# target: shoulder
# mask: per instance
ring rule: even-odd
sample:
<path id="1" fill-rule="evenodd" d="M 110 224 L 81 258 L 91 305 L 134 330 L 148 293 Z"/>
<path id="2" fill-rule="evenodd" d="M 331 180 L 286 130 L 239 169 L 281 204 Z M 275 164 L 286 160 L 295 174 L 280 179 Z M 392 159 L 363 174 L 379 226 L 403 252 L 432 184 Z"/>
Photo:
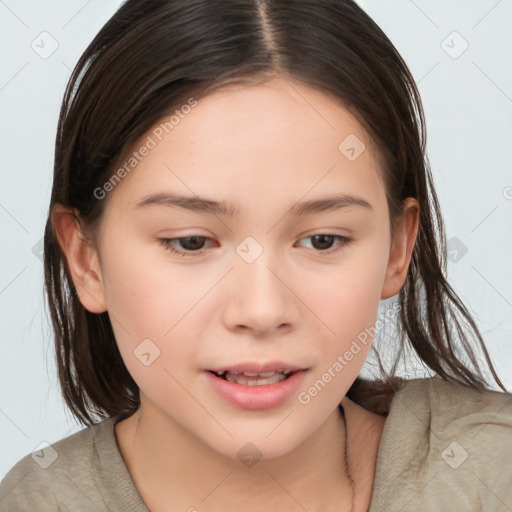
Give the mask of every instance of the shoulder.
<path id="1" fill-rule="evenodd" d="M 510 433 L 512 426 L 512 394 L 498 391 L 486 390 L 481 391 L 464 385 L 445 381 L 437 377 L 413 379 L 397 392 L 392 402 L 392 407 L 404 413 L 404 409 L 412 413 L 416 411 L 418 415 L 424 419 L 428 418 L 431 429 L 436 432 L 451 435 L 470 432 L 475 435 L 485 429 L 492 434 L 493 439 Z"/>
<path id="2" fill-rule="evenodd" d="M 512 394 L 488 390 L 481 391 L 460 384 L 447 382 L 437 377 L 423 379 L 413 379 L 396 393 L 391 403 L 388 429 L 386 433 L 387 453 L 391 458 L 395 478 L 402 478 L 404 487 L 396 498 L 406 500 L 411 508 L 417 510 L 430 510 L 441 509 L 449 502 L 465 510 L 502 510 L 503 503 L 512 504 Z M 427 502 L 431 508 L 425 508 Z"/>
<path id="3" fill-rule="evenodd" d="M 65 503 L 71 504 L 81 510 L 107 510 L 100 497 L 98 475 L 94 468 L 101 468 L 98 448 L 103 445 L 108 448 L 113 438 L 113 417 L 84 429 L 28 455 L 19 460 L 9 471 L 0 484 L 0 512 L 16 510 L 35 510 L 48 511 L 67 510 Z"/>

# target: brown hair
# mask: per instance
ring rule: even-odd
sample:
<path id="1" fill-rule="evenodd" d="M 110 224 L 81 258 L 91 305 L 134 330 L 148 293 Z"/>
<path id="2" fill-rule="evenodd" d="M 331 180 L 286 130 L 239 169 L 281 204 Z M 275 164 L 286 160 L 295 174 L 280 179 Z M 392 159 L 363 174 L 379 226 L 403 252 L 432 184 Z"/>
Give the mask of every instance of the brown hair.
<path id="1" fill-rule="evenodd" d="M 63 396 L 72 413 L 86 426 L 106 417 L 131 415 L 139 406 L 139 390 L 121 359 L 107 312 L 93 315 L 80 303 L 51 221 L 52 208 L 58 203 L 74 210 L 83 229 L 93 242 L 106 203 L 93 193 L 110 178 L 121 158 L 166 112 L 225 84 L 279 75 L 315 88 L 340 101 L 363 125 L 378 148 L 390 214 L 391 235 L 405 198 L 416 197 L 420 207 L 420 226 L 405 284 L 399 294 L 400 311 L 398 324 L 400 352 L 409 344 L 418 356 L 438 377 L 483 391 L 487 386 L 471 344 L 480 344 L 491 372 L 501 389 L 507 391 L 496 374 L 480 334 L 468 311 L 446 280 L 446 247 L 443 223 L 425 151 L 426 141 L 423 108 L 413 77 L 397 50 L 376 24 L 353 0 L 127 0 L 105 25 L 84 52 L 72 74 L 62 103 L 56 140 L 53 185 L 44 239 L 45 288 L 55 336 L 56 359 Z M 389 374 L 378 359 L 382 379 L 372 380 L 357 377 L 346 396 L 371 411 L 386 415 L 394 393 L 408 381 L 395 375 L 397 360 Z M 453 326 L 473 368 L 467 367 L 457 355 Z M 461 319 L 468 323 L 464 330 Z"/>

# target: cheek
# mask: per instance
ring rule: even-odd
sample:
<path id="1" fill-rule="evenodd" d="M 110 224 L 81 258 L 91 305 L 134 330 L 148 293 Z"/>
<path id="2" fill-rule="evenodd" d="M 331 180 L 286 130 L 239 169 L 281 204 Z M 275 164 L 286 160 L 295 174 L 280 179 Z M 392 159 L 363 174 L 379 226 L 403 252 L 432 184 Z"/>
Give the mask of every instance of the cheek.
<path id="1" fill-rule="evenodd" d="M 325 358 L 325 363 L 332 363 L 349 349 L 354 355 L 348 355 L 354 362 L 354 378 L 358 373 L 371 347 L 371 334 L 377 318 L 386 265 L 385 248 L 377 247 L 378 242 L 363 244 L 352 252 L 339 266 L 328 269 L 323 275 L 316 274 L 314 278 L 308 279 L 300 296 L 307 297 L 306 305 L 319 317 L 318 323 L 321 327 Z"/>
<path id="2" fill-rule="evenodd" d="M 378 313 L 380 295 L 378 285 L 381 272 L 376 261 L 370 266 L 368 258 L 365 265 L 349 265 L 335 273 L 331 273 L 329 280 L 320 281 L 310 290 L 308 297 L 313 305 L 313 309 L 323 321 L 315 323 L 321 326 L 322 334 L 318 336 L 317 352 L 322 355 L 302 390 L 303 394 L 299 398 L 314 401 L 315 406 L 326 413 L 342 400 L 348 389 L 360 373 L 371 349 L 373 330 Z"/>
<path id="3" fill-rule="evenodd" d="M 374 322 L 378 309 L 382 289 L 383 277 L 385 273 L 385 263 L 379 252 L 371 250 L 369 246 L 366 251 L 360 249 L 354 250 L 353 254 L 338 266 L 330 268 L 323 274 L 317 274 L 308 281 L 308 291 L 306 295 L 312 304 L 317 304 L 319 309 L 333 324 L 332 328 L 341 326 L 345 329 L 352 325 L 366 327 L 368 321 Z"/>
<path id="4" fill-rule="evenodd" d="M 199 279 L 193 265 L 179 265 L 168 256 L 164 248 L 155 243 L 130 241 L 129 235 L 126 240 L 121 241 L 117 244 L 112 239 L 111 247 L 105 251 L 106 256 L 105 263 L 104 290 L 109 312 L 135 336 L 141 337 L 162 337 L 174 328 L 201 299 L 208 290 L 209 283 L 203 279 Z"/>
<path id="5" fill-rule="evenodd" d="M 202 299 L 206 300 L 208 292 L 212 285 L 209 279 L 197 279 L 197 270 L 194 277 L 193 266 L 166 265 L 165 254 L 158 258 L 158 265 L 154 261 L 154 248 L 145 250 L 122 250 L 109 252 L 109 261 L 105 261 L 104 288 L 109 314 L 119 349 L 126 367 L 140 387 L 144 390 L 144 384 L 160 387 L 169 377 L 165 370 L 173 374 L 182 371 L 184 362 L 192 360 L 195 348 L 194 341 L 198 339 L 203 329 L 197 317 Z M 154 264 L 141 264 L 153 258 Z"/>

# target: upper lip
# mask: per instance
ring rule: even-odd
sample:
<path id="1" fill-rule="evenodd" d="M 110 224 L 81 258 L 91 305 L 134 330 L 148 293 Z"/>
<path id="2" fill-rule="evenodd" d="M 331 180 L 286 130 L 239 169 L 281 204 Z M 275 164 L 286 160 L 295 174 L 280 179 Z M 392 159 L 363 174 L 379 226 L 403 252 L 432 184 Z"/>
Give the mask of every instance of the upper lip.
<path id="1" fill-rule="evenodd" d="M 236 372 L 262 373 L 287 370 L 291 372 L 306 369 L 305 367 L 278 361 L 272 361 L 267 363 L 249 362 L 241 363 L 233 365 L 227 365 L 210 368 L 206 371 L 217 372 L 225 371 Z"/>

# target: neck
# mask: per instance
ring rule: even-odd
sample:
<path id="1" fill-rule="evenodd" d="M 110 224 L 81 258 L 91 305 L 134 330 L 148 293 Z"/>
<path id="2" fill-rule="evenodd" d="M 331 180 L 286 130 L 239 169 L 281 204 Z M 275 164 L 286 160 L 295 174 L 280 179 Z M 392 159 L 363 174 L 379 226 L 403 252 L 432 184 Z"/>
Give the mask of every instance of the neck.
<path id="1" fill-rule="evenodd" d="M 246 512 L 254 512 L 267 509 L 326 511 L 354 510 L 355 476 L 350 463 L 350 457 L 345 461 L 345 421 L 337 408 L 317 431 L 289 453 L 269 459 L 261 459 L 253 465 L 244 466 L 239 460 L 225 457 L 209 447 L 157 410 L 142 405 L 137 412 L 116 426 L 116 434 L 120 451 L 142 499 L 152 511 L 169 510 L 167 504 L 172 503 L 175 510 L 221 510 L 228 512 L 240 509 L 242 502 Z M 351 431 L 350 409 L 346 407 L 347 431 Z"/>

